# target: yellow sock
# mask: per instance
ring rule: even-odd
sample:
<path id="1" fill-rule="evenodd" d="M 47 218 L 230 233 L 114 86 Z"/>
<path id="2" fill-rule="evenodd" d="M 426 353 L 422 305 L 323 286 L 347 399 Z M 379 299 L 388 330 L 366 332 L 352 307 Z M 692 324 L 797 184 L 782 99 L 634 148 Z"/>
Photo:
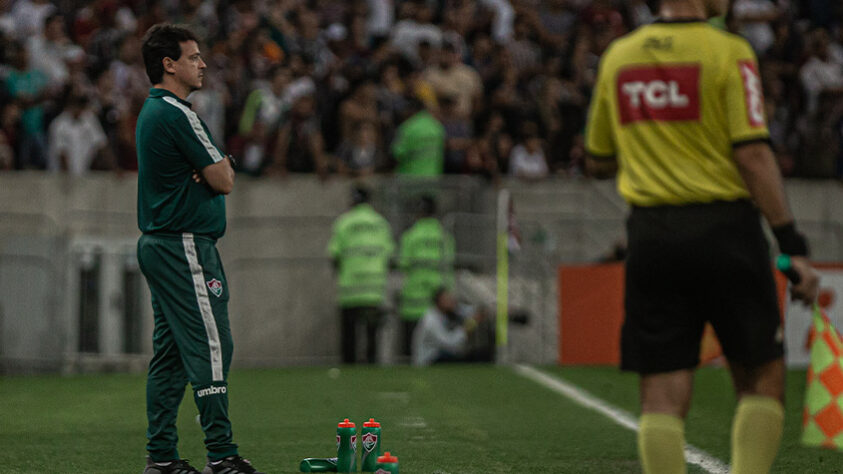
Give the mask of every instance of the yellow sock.
<path id="1" fill-rule="evenodd" d="M 769 472 L 778 451 L 783 429 L 784 411 L 781 403 L 774 398 L 759 396 L 743 396 L 738 404 L 732 428 L 732 474 L 761 474 Z"/>
<path id="2" fill-rule="evenodd" d="M 664 414 L 645 414 L 641 416 L 638 434 L 638 450 L 644 474 L 686 474 L 686 466 L 684 454 L 685 441 L 684 436 L 684 421 L 676 416 Z"/>

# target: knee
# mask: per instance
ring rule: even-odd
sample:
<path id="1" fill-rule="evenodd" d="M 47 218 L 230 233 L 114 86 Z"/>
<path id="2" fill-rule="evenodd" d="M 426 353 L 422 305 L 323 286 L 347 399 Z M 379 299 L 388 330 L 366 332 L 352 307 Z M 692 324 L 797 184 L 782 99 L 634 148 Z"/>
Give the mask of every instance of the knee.
<path id="1" fill-rule="evenodd" d="M 679 371 L 670 373 L 648 375 L 641 377 L 641 407 L 643 413 L 658 413 L 672 415 L 684 419 L 689 411 L 692 397 L 693 376 L 691 371 Z"/>
<path id="2" fill-rule="evenodd" d="M 733 378 L 738 399 L 739 398 L 749 395 L 768 397 L 784 402 L 785 384 L 785 367 L 783 359 L 778 359 L 758 367 L 749 368 L 745 367 L 737 366 L 732 367 Z"/>

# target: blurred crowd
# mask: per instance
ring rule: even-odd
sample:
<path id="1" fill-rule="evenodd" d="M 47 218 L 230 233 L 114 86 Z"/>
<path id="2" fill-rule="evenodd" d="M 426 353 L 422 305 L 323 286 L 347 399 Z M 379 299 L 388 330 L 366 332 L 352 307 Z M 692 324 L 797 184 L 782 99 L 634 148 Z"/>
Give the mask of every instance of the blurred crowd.
<path id="1" fill-rule="evenodd" d="M 0 78 L 4 85 L 0 99 L 0 169 L 49 169 L 84 175 L 91 170 L 136 170 L 134 123 L 150 87 L 140 53 L 141 40 L 148 27 L 161 21 L 187 24 L 203 39 L 202 50 L 207 65 L 204 88 L 189 96 L 195 110 L 207 123 L 215 140 L 238 159 L 239 171 L 255 175 L 302 173 L 361 175 L 390 172 L 431 175 L 445 173 L 482 175 L 493 181 L 504 174 L 528 179 L 583 174 L 582 128 L 601 53 L 614 38 L 655 19 L 658 1 L 628 0 L 93 0 L 21 0 L 0 2 Z M 735 0 L 725 27 L 748 38 L 760 57 L 773 145 L 786 175 L 824 177 L 843 176 L 840 142 L 843 138 L 843 3 L 838 0 Z"/>

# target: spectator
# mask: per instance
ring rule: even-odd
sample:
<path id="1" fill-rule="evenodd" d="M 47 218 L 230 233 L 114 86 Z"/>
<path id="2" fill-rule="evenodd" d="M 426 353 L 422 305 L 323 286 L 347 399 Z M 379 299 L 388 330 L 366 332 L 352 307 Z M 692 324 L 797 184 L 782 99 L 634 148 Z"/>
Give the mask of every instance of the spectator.
<path id="1" fill-rule="evenodd" d="M 509 0 L 478 0 L 485 8 L 489 9 L 493 12 L 492 31 L 492 35 L 496 42 L 501 43 L 505 43 L 511 38 L 513 29 L 513 24 L 515 16 L 515 11 Z"/>
<path id="2" fill-rule="evenodd" d="M 370 37 L 385 37 L 389 35 L 393 27 L 395 0 L 368 0 L 368 16 L 367 23 L 368 33 Z"/>
<path id="3" fill-rule="evenodd" d="M 472 360 L 468 350 L 468 335 L 477 328 L 479 322 L 484 319 L 483 313 L 474 311 L 473 308 L 459 305 L 453 295 L 447 289 L 441 288 L 434 293 L 432 305 L 423 316 L 413 334 L 412 341 L 412 352 L 413 366 L 427 366 L 432 364 L 454 362 L 466 362 Z"/>
<path id="4" fill-rule="evenodd" d="M 270 70 L 270 81 L 256 81 L 256 87 L 247 97 L 239 123 L 239 134 L 237 138 L 238 143 L 232 149 L 243 153 L 242 169 L 248 172 L 258 174 L 265 165 L 267 151 L 272 149 L 272 143 L 277 134 L 283 118 L 290 108 L 285 96 L 287 89 L 291 82 L 292 77 L 288 68 L 277 66 Z"/>
<path id="5" fill-rule="evenodd" d="M 51 14 L 56 11 L 56 7 L 48 0 L 18 0 L 14 5 L 11 12 L 15 27 L 16 39 L 23 41 L 33 36 L 40 36 L 44 27 L 45 19 Z"/>
<path id="6" fill-rule="evenodd" d="M 118 28 L 116 16 L 118 9 L 118 4 L 110 2 L 94 3 L 98 26 L 92 33 L 87 49 L 94 61 L 94 66 L 98 68 L 103 67 L 107 67 L 118 55 L 122 37 L 125 33 Z"/>
<path id="7" fill-rule="evenodd" d="M 124 112 L 128 111 L 131 102 L 138 98 L 146 98 L 148 90 L 148 82 L 140 53 L 141 49 L 140 40 L 134 35 L 125 35 L 119 43 L 117 57 L 109 65 L 115 88 L 120 91 L 118 106 Z"/>
<path id="8" fill-rule="evenodd" d="M 14 169 L 16 161 L 16 152 L 18 137 L 17 125 L 19 120 L 20 111 L 16 104 L 12 103 L 3 106 L 0 110 L 0 170 L 9 170 Z"/>
<path id="9" fill-rule="evenodd" d="M 481 150 L 490 155 L 490 158 L 496 162 L 498 170 L 507 170 L 509 159 L 513 145 L 513 141 L 511 136 L 506 129 L 506 125 L 503 116 L 500 112 L 494 111 L 485 122 L 483 135 L 481 139 L 483 143 Z"/>
<path id="10" fill-rule="evenodd" d="M 375 125 L 367 120 L 355 125 L 352 139 L 344 141 L 339 147 L 337 153 L 341 173 L 359 177 L 373 174 L 383 161 L 381 152 L 377 142 L 377 131 Z"/>
<path id="11" fill-rule="evenodd" d="M 434 118 L 428 110 L 424 109 L 420 101 L 412 98 L 410 108 L 416 112 L 399 126 L 391 148 L 393 156 L 397 162 L 397 170 L 399 174 L 428 177 L 441 175 L 443 171 L 443 162 L 445 131 L 440 122 Z"/>
<path id="12" fill-rule="evenodd" d="M 483 86 L 479 75 L 472 67 L 462 63 L 458 53 L 454 45 L 448 43 L 441 48 L 438 66 L 428 68 L 424 73 L 424 79 L 431 85 L 438 96 L 448 96 L 456 98 L 456 112 L 460 117 L 471 118 L 475 107 L 479 102 L 483 94 Z"/>
<path id="13" fill-rule="evenodd" d="M 44 169 L 46 164 L 47 143 L 44 133 L 44 103 L 49 98 L 47 89 L 48 79 L 46 75 L 39 71 L 30 67 L 26 52 L 19 43 L 14 43 L 10 49 L 10 62 L 11 68 L 5 80 L 5 88 L 9 98 L 15 102 L 21 109 L 21 132 L 17 168 L 35 168 Z"/>
<path id="14" fill-rule="evenodd" d="M 776 40 L 771 23 L 778 19 L 781 14 L 779 7 L 770 0 L 737 0 L 734 4 L 732 10 L 736 20 L 741 25 L 740 32 L 750 43 L 759 56 L 763 56 Z"/>
<path id="15" fill-rule="evenodd" d="M 800 70 L 800 76 L 801 82 L 808 95 L 808 113 L 817 113 L 820 95 L 837 96 L 843 93 L 843 71 L 839 65 L 832 62 L 829 53 L 829 35 L 824 29 L 816 29 L 810 33 L 808 40 L 809 58 Z"/>
<path id="16" fill-rule="evenodd" d="M 340 138 L 347 141 L 352 140 L 355 124 L 363 122 L 368 122 L 373 126 L 377 127 L 380 123 L 378 111 L 377 94 L 377 90 L 373 81 L 366 79 L 354 86 L 350 97 L 342 102 L 339 109 Z M 380 130 L 375 129 L 376 136 Z"/>
<path id="17" fill-rule="evenodd" d="M 26 44 L 30 65 L 47 76 L 51 90 L 59 91 L 67 84 L 69 75 L 65 60 L 69 51 L 78 47 L 71 43 L 65 32 L 64 18 L 59 12 L 55 12 L 46 17 L 42 34 L 30 36 Z"/>
<path id="18" fill-rule="evenodd" d="M 457 103 L 455 98 L 446 96 L 440 99 L 441 122 L 445 132 L 445 146 L 444 173 L 458 174 L 466 171 L 466 154 L 472 143 L 473 130 L 471 122 L 466 118 L 457 113 Z"/>
<path id="19" fill-rule="evenodd" d="M 541 179 L 547 176 L 549 171 L 544 152 L 542 148 L 542 142 L 539 137 L 537 127 L 535 123 L 530 122 L 524 125 L 525 130 L 523 140 L 512 149 L 509 162 L 509 175 L 516 177 L 531 180 Z"/>
<path id="20" fill-rule="evenodd" d="M 535 73 L 541 62 L 541 51 L 538 44 L 532 36 L 532 26 L 525 17 L 519 16 L 515 22 L 513 39 L 507 44 L 507 48 L 512 59 L 512 64 L 518 71 L 520 75 L 525 76 Z"/>
<path id="21" fill-rule="evenodd" d="M 106 136 L 95 114 L 90 110 L 88 98 L 82 96 L 74 96 L 69 99 L 66 109 L 51 123 L 49 130 L 50 144 L 48 169 L 52 171 L 64 171 L 71 175 L 80 176 L 87 174 L 98 156 L 102 157 L 107 169 L 115 169 L 114 158 L 107 146 Z"/>
<path id="22" fill-rule="evenodd" d="M 289 119 L 282 125 L 277 139 L 273 171 L 283 176 L 290 172 L 297 173 L 317 173 L 322 179 L 326 178 L 329 171 L 329 164 L 324 148 L 324 141 L 320 129 L 319 121 L 315 113 L 315 101 L 312 95 L 308 94 L 297 98 L 291 109 Z"/>
<path id="23" fill-rule="evenodd" d="M 394 243 L 390 227 L 386 220 L 371 207 L 369 190 L 356 186 L 352 191 L 352 208 L 336 220 L 328 247 L 328 252 L 332 259 L 337 273 L 338 299 L 341 317 L 341 350 L 343 363 L 354 364 L 357 360 L 357 326 L 364 326 L 366 337 L 366 362 L 376 363 L 377 334 L 383 315 L 389 262 L 394 252 Z"/>
<path id="24" fill-rule="evenodd" d="M 418 46 L 424 41 L 437 48 L 442 44 L 442 33 L 439 27 L 431 23 L 432 11 L 424 0 L 409 0 L 400 4 L 399 20 L 392 31 L 391 42 L 394 48 L 413 61 L 419 61 Z"/>

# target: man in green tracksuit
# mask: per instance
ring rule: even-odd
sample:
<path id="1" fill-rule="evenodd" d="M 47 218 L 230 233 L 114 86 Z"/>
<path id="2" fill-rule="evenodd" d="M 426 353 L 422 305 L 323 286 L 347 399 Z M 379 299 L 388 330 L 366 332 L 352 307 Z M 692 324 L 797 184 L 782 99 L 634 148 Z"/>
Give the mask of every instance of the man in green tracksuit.
<path id="1" fill-rule="evenodd" d="M 153 26 L 145 35 L 142 51 L 147 72 L 153 86 L 137 120 L 136 135 L 138 163 L 138 226 L 143 233 L 138 243 L 138 260 L 151 292 L 154 315 L 153 354 L 147 378 L 148 458 L 144 474 L 183 474 L 200 472 L 178 457 L 176 417 L 188 380 L 192 386 L 208 453 L 208 462 L 202 474 L 224 473 L 231 474 L 256 472 L 249 462 L 238 455 L 228 415 L 228 386 L 226 381 L 232 353 L 232 341 L 227 312 L 229 288 L 215 243 L 224 233 L 226 224 L 224 195 L 232 192 L 234 176 L 230 158 L 224 156 L 211 137 L 206 126 L 191 109 L 187 96 L 202 85 L 205 65 L 199 52 L 197 38 L 186 28 L 164 24 Z"/>
<path id="2" fill-rule="evenodd" d="M 402 346 L 403 354 L 409 356 L 412 343 L 412 335 L 418 322 L 433 302 L 433 295 L 439 287 L 451 288 L 453 284 L 453 271 L 455 246 L 453 237 L 446 233 L 439 221 L 435 218 L 436 210 L 435 202 L 432 196 L 422 196 L 419 205 L 420 217 L 411 228 L 404 232 L 401 236 L 398 265 L 404 276 L 400 299 L 399 311 L 402 321 Z"/>
<path id="3" fill-rule="evenodd" d="M 369 205 L 370 196 L 367 188 L 355 187 L 352 192 L 352 208 L 343 214 L 335 221 L 332 235 L 327 248 L 338 274 L 338 299 L 341 316 L 341 349 L 343 363 L 356 363 L 356 334 L 358 325 L 364 325 L 366 330 L 366 360 L 370 363 L 376 362 L 377 332 L 382 319 L 390 260 L 394 252 L 395 245 L 389 223 Z"/>

